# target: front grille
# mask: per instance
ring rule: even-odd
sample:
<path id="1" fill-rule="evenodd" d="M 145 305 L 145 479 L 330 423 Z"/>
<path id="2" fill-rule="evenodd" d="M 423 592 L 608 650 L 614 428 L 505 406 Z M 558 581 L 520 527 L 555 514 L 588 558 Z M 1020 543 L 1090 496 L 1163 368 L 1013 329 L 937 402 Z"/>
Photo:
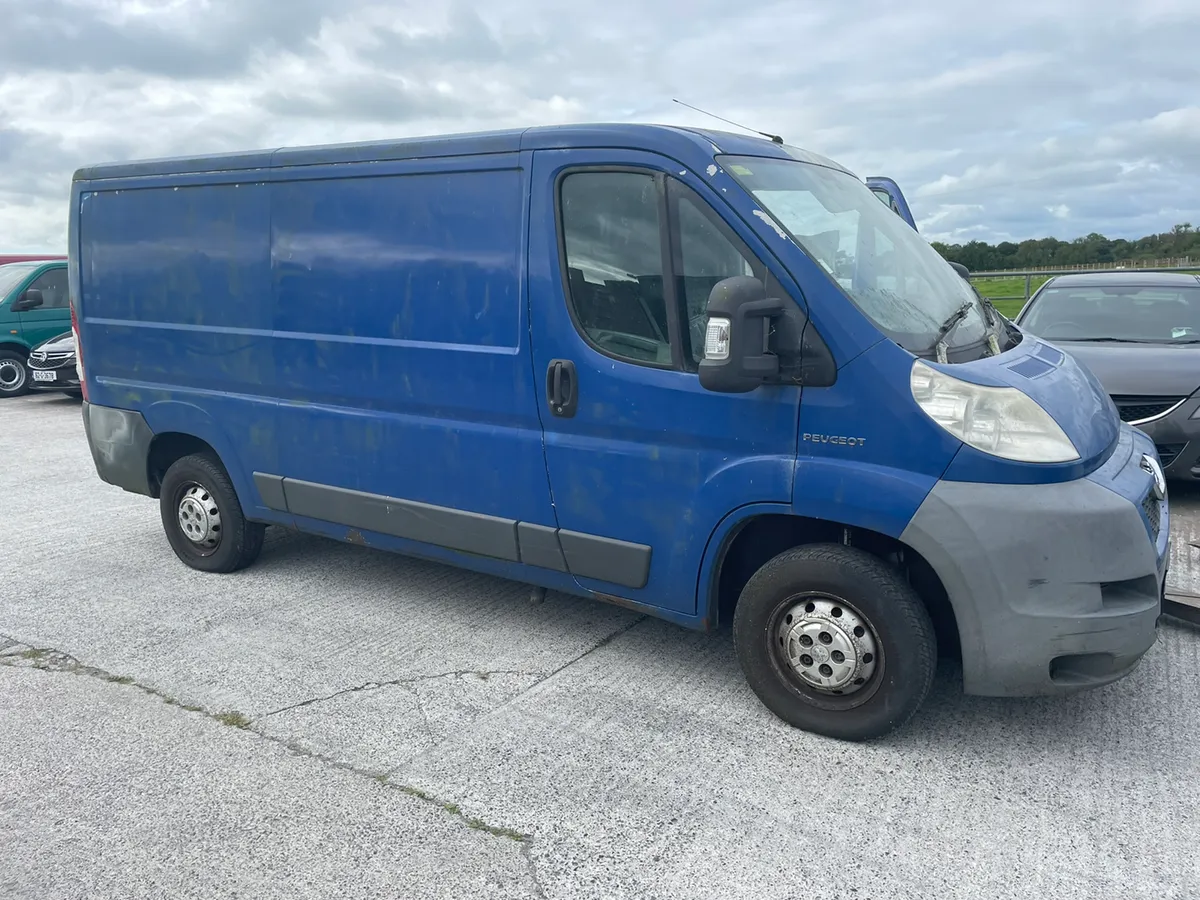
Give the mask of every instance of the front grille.
<path id="1" fill-rule="evenodd" d="M 62 368 L 69 363 L 73 364 L 74 354 L 70 352 L 55 352 L 49 353 L 42 351 L 35 351 L 29 355 L 29 368 L 45 370 Z"/>
<path id="2" fill-rule="evenodd" d="M 1153 541 L 1157 543 L 1160 530 L 1160 501 L 1154 496 L 1152 492 L 1148 492 L 1144 498 L 1141 505 L 1148 522 Z"/>
<path id="3" fill-rule="evenodd" d="M 1140 421 L 1162 415 L 1184 399 L 1180 397 L 1166 397 L 1113 395 L 1112 399 L 1118 410 L 1122 421 L 1127 422 Z"/>
<path id="4" fill-rule="evenodd" d="M 1165 468 L 1173 463 L 1177 457 L 1181 454 L 1186 446 L 1186 443 L 1177 443 L 1175 444 L 1156 444 L 1156 448 L 1159 455 L 1162 466 Z"/>

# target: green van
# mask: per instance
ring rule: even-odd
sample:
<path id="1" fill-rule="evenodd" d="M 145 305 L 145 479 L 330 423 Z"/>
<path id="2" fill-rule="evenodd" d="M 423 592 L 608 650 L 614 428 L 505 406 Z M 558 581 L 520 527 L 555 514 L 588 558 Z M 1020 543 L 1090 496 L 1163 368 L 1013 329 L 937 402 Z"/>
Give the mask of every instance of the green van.
<path id="1" fill-rule="evenodd" d="M 66 260 L 16 262 L 0 266 L 0 398 L 18 396 L 28 392 L 30 385 L 29 352 L 38 345 L 71 329 Z"/>

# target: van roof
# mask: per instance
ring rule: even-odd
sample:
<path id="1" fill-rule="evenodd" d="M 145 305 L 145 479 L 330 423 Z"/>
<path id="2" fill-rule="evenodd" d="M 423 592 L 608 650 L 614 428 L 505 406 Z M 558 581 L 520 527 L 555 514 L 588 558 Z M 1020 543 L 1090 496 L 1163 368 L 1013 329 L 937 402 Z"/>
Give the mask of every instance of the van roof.
<path id="1" fill-rule="evenodd" d="M 797 159 L 848 172 L 843 166 L 820 155 L 758 137 L 728 132 L 649 124 L 594 124 L 586 125 L 550 126 L 305 147 L 281 148 L 211 155 L 101 164 L 76 170 L 73 181 L 147 176 L 241 171 L 296 166 L 505 153 L 527 150 L 585 147 L 599 147 L 655 150 L 685 161 L 699 154 L 708 159 L 717 153 Z"/>

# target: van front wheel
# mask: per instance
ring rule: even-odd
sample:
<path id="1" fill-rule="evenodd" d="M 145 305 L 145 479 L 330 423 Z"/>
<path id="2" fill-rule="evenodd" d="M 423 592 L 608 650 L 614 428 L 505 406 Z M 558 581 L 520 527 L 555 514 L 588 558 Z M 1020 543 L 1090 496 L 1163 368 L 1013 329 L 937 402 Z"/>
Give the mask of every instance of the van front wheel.
<path id="1" fill-rule="evenodd" d="M 169 467 L 162 480 L 160 495 L 160 512 L 165 533 L 176 555 L 188 566 L 205 572 L 228 573 L 247 567 L 256 560 L 263 546 L 266 526 L 246 520 L 229 476 L 219 462 L 204 453 L 181 458 Z"/>
<path id="2" fill-rule="evenodd" d="M 762 702 L 781 719 L 800 729 L 844 740 L 860 741 L 879 737 L 904 725 L 916 712 L 931 688 L 936 659 L 936 640 L 931 620 L 922 602 L 900 573 L 873 555 L 853 547 L 831 544 L 793 548 L 772 559 L 753 575 L 741 594 L 735 613 L 733 627 L 736 652 L 748 682 Z"/>

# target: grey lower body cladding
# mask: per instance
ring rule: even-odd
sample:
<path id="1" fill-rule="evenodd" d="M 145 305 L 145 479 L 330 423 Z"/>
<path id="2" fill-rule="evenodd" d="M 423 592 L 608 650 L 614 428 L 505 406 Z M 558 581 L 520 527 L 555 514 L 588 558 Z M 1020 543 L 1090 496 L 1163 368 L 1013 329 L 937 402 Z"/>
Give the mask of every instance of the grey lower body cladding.
<path id="1" fill-rule="evenodd" d="M 85 401 L 82 407 L 82 415 L 85 433 L 97 472 L 102 481 L 132 493 L 150 496 L 154 494 L 150 483 L 147 462 L 154 434 L 139 413 L 92 404 Z"/>
<path id="2" fill-rule="evenodd" d="M 1112 682 L 1131 671 L 1155 642 L 1165 570 L 1136 505 L 1096 482 L 1084 479 L 1063 484 L 1011 485 L 938 482 L 900 538 L 924 556 L 941 576 L 958 620 L 966 693 L 1017 696 L 1065 693 Z"/>
<path id="3" fill-rule="evenodd" d="M 256 472 L 253 480 L 267 507 L 278 511 L 500 560 L 521 563 L 637 589 L 647 585 L 652 550 L 649 546 L 446 507 Z"/>

